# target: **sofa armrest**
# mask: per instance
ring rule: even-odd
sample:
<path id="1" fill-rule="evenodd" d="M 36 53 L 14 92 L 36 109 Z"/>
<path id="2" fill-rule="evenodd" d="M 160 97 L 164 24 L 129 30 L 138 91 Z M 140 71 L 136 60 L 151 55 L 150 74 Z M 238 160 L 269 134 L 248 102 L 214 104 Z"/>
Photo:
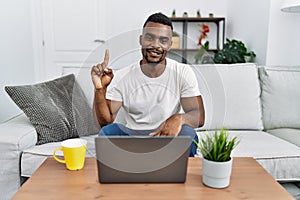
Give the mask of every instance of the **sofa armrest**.
<path id="1" fill-rule="evenodd" d="M 19 189 L 20 185 L 20 160 L 23 150 L 35 145 L 37 141 L 37 135 L 35 129 L 28 119 L 23 113 L 1 124 L 0 125 L 0 178 L 0 192 L 1 196 L 5 199 L 10 199 L 13 194 Z"/>
<path id="2" fill-rule="evenodd" d="M 2 152 L 13 151 L 22 151 L 26 149 L 35 145 L 37 141 L 37 134 L 35 129 L 28 119 L 25 115 L 26 114 L 21 114 L 1 124 L 0 125 L 0 150 L 2 154 Z"/>

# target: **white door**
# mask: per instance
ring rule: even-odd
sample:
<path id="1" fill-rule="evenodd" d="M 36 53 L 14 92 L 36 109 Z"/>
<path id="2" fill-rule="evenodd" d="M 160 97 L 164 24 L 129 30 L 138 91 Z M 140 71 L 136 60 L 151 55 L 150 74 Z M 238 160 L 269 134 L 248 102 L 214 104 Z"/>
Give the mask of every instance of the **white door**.
<path id="1" fill-rule="evenodd" d="M 62 67 L 73 67 L 80 66 L 85 60 L 92 50 L 106 39 L 105 33 L 106 25 L 105 15 L 106 0 L 42 0 L 38 1 L 33 1 L 33 8 L 37 14 L 34 20 L 39 27 L 37 31 L 40 27 L 40 37 L 37 37 L 36 40 L 43 40 L 36 43 L 42 43 L 42 47 L 43 53 L 39 55 L 43 57 L 42 66 L 39 66 L 38 73 L 38 79 L 43 80 L 55 78 L 62 75 Z"/>

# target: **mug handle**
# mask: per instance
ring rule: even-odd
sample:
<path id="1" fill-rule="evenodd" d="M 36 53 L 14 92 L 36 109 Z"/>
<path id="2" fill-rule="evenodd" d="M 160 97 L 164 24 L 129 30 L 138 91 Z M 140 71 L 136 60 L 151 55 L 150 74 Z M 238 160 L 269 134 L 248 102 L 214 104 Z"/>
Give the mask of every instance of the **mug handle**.
<path id="1" fill-rule="evenodd" d="M 62 147 L 58 147 L 54 149 L 54 151 L 53 156 L 55 160 L 61 163 L 66 163 L 66 161 L 61 159 L 57 157 L 56 156 L 56 151 L 62 151 Z"/>

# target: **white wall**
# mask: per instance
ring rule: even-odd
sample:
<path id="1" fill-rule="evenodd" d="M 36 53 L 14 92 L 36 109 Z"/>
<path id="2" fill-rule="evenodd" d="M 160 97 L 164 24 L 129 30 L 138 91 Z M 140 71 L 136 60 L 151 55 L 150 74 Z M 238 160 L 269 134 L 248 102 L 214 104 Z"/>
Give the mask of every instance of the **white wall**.
<path id="1" fill-rule="evenodd" d="M 280 11 L 281 3 L 283 1 L 275 0 L 271 0 L 270 13 L 270 18 L 268 40 L 266 62 L 267 65 L 295 65 L 300 66 L 300 58 L 299 54 L 300 50 L 300 13 L 287 13 Z"/>
<path id="2" fill-rule="evenodd" d="M 257 63 L 263 65 L 300 65 L 300 57 L 297 55 L 300 50 L 300 41 L 299 37 L 300 33 L 300 13 L 285 13 L 280 10 L 281 4 L 283 0 L 263 0 L 265 1 L 257 0 L 246 1 L 236 0 L 228 0 L 227 17 L 227 37 L 232 38 L 240 39 L 245 42 L 246 46 L 257 54 Z"/>
<path id="3" fill-rule="evenodd" d="M 122 1 L 118 0 L 106 0 L 107 8 L 106 12 L 108 21 L 107 28 L 108 35 L 112 37 L 116 34 L 133 30 L 141 28 L 144 22 L 149 15 L 157 12 L 161 12 L 170 17 L 174 8 L 176 11 L 176 16 L 182 16 L 183 12 L 188 12 L 190 17 L 195 17 L 198 9 L 200 9 L 202 16 L 208 16 L 208 13 L 212 12 L 217 16 L 224 16 L 226 13 L 226 0 L 184 0 L 186 1 L 178 0 L 153 0 L 149 1 L 133 0 Z"/>
<path id="4" fill-rule="evenodd" d="M 227 37 L 230 39 L 237 39 L 243 41 L 248 49 L 253 51 L 257 54 L 256 58 L 256 62 L 260 64 L 265 64 L 266 62 L 267 44 L 268 40 L 269 20 L 269 16 L 270 0 L 253 0 L 249 1 L 233 0 L 228 0 L 227 17 Z"/>
<path id="5" fill-rule="evenodd" d="M 0 25 L 1 29 L 0 34 L 0 67 L 1 71 L 0 76 L 0 88 L 1 86 L 0 95 L 0 123 L 20 112 L 16 105 L 9 98 L 4 89 L 4 85 L 9 85 L 22 84 L 34 82 L 33 50 L 32 46 L 31 17 L 29 0 L 0 0 L 0 11 L 1 15 L 0 20 Z"/>

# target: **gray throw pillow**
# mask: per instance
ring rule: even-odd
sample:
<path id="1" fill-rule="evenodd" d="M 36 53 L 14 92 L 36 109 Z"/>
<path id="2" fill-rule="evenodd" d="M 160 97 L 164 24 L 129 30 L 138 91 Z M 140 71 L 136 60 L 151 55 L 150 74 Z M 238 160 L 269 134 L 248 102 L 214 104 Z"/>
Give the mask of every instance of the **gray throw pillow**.
<path id="1" fill-rule="evenodd" d="M 5 89 L 11 98 L 26 115 L 34 126 L 38 135 L 38 139 L 37 143 L 38 145 L 51 142 L 56 142 L 71 138 L 90 135 L 97 134 L 99 130 L 94 119 L 92 111 L 82 90 L 78 83 L 76 82 L 74 74 L 70 74 L 53 80 L 33 85 L 15 86 L 6 86 Z"/>

